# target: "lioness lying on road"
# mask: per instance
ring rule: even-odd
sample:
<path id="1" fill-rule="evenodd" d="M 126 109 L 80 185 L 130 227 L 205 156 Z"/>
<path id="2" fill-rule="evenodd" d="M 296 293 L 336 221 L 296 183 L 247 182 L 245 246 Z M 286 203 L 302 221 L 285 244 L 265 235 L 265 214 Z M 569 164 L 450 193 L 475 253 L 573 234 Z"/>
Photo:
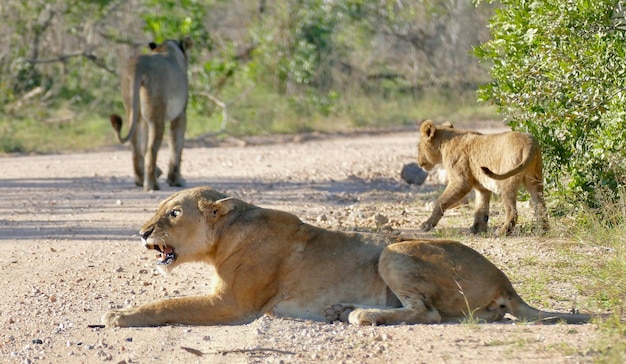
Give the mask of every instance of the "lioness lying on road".
<path id="1" fill-rule="evenodd" d="M 213 293 L 207 296 L 166 299 L 135 307 L 113 310 L 102 316 L 103 324 L 111 326 L 154 326 L 171 324 L 207 325 L 248 323 L 265 314 L 287 317 L 333 321 L 339 320 L 361 325 L 411 323 L 432 323 L 463 320 L 470 312 L 474 318 L 490 322 L 502 319 L 507 312 L 522 320 L 566 321 L 573 324 L 590 321 L 590 315 L 544 312 L 528 306 L 518 295 L 505 275 L 478 252 L 455 241 L 416 240 L 397 242 L 387 236 L 329 231 L 305 223 L 290 213 L 258 207 L 220 193 L 208 187 L 199 187 L 175 193 L 160 204 L 157 213 L 139 230 L 144 246 L 159 251 L 157 262 L 169 270 L 183 263 L 203 261 L 215 266 Z"/>
<path id="2" fill-rule="evenodd" d="M 429 172 L 436 164 L 442 163 L 448 175 L 448 185 L 436 202 L 430 218 L 421 225 L 422 231 L 428 231 L 437 225 L 444 212 L 459 201 L 473 189 L 476 193 L 474 222 L 469 231 L 475 233 L 486 232 L 489 215 L 489 205 L 492 192 L 500 195 L 505 209 L 504 223 L 496 230 L 496 235 L 508 235 L 516 224 L 517 218 L 516 197 L 522 184 L 528 191 L 534 204 L 536 218 L 542 230 L 546 230 L 548 226 L 543 195 L 542 157 L 539 144 L 531 134 L 517 132 L 509 132 L 485 135 L 476 132 L 454 129 L 450 122 L 438 127 L 430 119 L 423 122 L 420 128 L 420 138 L 418 146 L 418 165 Z"/>

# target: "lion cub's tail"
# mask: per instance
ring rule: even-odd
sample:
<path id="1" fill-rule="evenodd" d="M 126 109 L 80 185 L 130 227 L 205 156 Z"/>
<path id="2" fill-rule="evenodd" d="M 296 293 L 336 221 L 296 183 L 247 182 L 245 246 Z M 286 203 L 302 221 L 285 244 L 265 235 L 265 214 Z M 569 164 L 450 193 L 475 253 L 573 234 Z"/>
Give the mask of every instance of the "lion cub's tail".
<path id="1" fill-rule="evenodd" d="M 481 170 L 489 177 L 496 180 L 503 180 L 511 177 L 518 174 L 526 169 L 529 165 L 534 160 L 533 156 L 537 153 L 540 153 L 538 144 L 533 138 L 529 148 L 525 148 L 524 152 L 523 161 L 513 169 L 507 172 L 499 174 L 494 172 L 487 167 L 481 165 Z"/>
<path id="2" fill-rule="evenodd" d="M 508 308 L 511 314 L 520 320 L 525 321 L 545 323 L 552 324 L 564 321 L 569 324 L 581 324 L 589 322 L 594 316 L 586 314 L 566 313 L 550 312 L 539 310 L 530 306 L 523 301 L 519 296 L 516 295 L 509 300 Z"/>

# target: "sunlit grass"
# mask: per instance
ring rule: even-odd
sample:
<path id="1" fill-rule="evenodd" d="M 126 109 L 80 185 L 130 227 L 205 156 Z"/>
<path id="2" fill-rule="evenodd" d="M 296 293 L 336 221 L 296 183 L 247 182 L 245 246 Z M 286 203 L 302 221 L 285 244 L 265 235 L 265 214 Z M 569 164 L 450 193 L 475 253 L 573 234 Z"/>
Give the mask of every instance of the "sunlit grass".
<path id="1" fill-rule="evenodd" d="M 570 261 L 570 266 L 574 269 L 569 269 L 570 279 L 575 282 L 579 282 L 576 287 L 589 297 L 588 307 L 596 307 L 599 312 L 607 312 L 608 316 L 596 321 L 603 335 L 593 346 L 599 354 L 599 363 L 623 363 L 626 359 L 626 324 L 623 320 L 626 300 L 626 255 L 626 229 L 625 218 L 626 206 L 623 198 L 617 202 L 607 199 L 601 203 L 601 210 L 587 209 L 568 219 L 564 218 L 561 222 L 568 232 L 560 232 L 571 237 L 573 243 L 561 248 Z"/>

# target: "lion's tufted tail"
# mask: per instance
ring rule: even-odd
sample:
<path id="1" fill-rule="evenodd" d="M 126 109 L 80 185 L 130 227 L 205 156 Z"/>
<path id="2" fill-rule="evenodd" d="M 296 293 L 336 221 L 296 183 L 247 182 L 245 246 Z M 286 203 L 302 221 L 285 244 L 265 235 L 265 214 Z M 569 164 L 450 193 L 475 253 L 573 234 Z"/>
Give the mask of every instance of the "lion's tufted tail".
<path id="1" fill-rule="evenodd" d="M 536 309 L 525 303 L 519 296 L 516 295 L 509 300 L 508 307 L 511 314 L 520 320 L 525 321 L 550 324 L 554 324 L 563 321 L 569 324 L 581 324 L 589 322 L 593 317 L 590 315 L 585 314 L 565 313 L 549 312 Z"/>
<path id="2" fill-rule="evenodd" d="M 130 125 L 128 134 L 124 137 L 121 136 L 122 119 L 119 115 L 113 114 L 110 116 L 110 120 L 119 141 L 122 145 L 130 139 L 134 133 L 138 123 L 139 123 L 139 102 L 141 83 L 141 74 L 137 70 L 133 76 L 133 89 L 131 92 L 131 102 Z"/>

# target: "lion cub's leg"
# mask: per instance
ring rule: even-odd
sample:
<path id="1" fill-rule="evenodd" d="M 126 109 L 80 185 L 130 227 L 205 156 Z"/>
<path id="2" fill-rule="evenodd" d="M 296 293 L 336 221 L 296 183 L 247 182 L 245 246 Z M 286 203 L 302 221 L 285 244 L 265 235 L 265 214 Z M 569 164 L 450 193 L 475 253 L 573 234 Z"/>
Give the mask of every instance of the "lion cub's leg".
<path id="1" fill-rule="evenodd" d="M 471 186 L 470 186 L 464 182 L 456 183 L 452 179 L 442 194 L 435 203 L 430 218 L 421 225 L 421 231 L 428 231 L 435 227 L 443 215 L 445 211 L 460 200 L 471 191 Z"/>
<path id="2" fill-rule="evenodd" d="M 544 232 L 549 229 L 549 225 L 547 219 L 547 212 L 543 196 L 543 187 L 542 178 L 540 175 L 533 177 L 529 176 L 525 176 L 523 183 L 525 187 L 530 194 L 534 209 L 536 222 L 540 228 Z"/>
<path id="3" fill-rule="evenodd" d="M 503 236 L 508 235 L 511 233 L 517 222 L 517 217 L 518 217 L 516 204 L 517 192 L 517 184 L 509 184 L 507 188 L 503 188 L 503 191 L 501 197 L 504 206 L 505 214 L 505 220 L 501 227 L 498 228 L 495 233 L 496 236 Z"/>
<path id="4" fill-rule="evenodd" d="M 475 206 L 474 222 L 470 230 L 471 232 L 475 234 L 487 231 L 487 227 L 489 218 L 489 207 L 491 195 L 491 191 L 484 189 L 479 189 L 475 189 L 476 193 Z"/>
<path id="5" fill-rule="evenodd" d="M 184 136 L 186 125 L 186 114 L 184 112 L 171 122 L 170 128 L 169 139 L 170 158 L 168 172 L 167 183 L 171 186 L 183 187 L 187 185 L 181 174 L 181 166 L 182 152 L 184 144 Z"/>

